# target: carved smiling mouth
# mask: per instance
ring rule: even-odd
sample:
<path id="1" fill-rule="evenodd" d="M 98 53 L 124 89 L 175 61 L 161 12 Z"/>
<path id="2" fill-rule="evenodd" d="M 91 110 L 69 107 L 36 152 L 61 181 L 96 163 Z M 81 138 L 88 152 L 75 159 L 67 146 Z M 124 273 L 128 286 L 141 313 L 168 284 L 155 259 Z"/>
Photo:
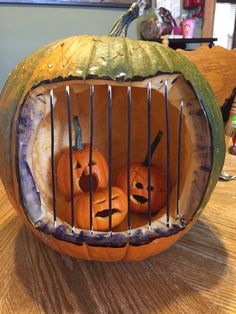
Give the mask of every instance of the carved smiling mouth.
<path id="1" fill-rule="evenodd" d="M 95 214 L 95 217 L 102 217 L 100 218 L 108 217 L 109 215 L 109 209 L 105 209 L 101 211 L 100 211 Z M 112 208 L 112 215 L 116 213 L 119 213 L 120 211 L 120 210 L 116 208 Z"/>
<path id="2" fill-rule="evenodd" d="M 135 195 L 131 195 L 130 199 L 131 197 L 131 201 L 132 199 L 135 203 L 139 202 L 138 203 L 144 204 L 149 201 L 148 200 L 146 197 L 139 195 L 133 194 Z"/>

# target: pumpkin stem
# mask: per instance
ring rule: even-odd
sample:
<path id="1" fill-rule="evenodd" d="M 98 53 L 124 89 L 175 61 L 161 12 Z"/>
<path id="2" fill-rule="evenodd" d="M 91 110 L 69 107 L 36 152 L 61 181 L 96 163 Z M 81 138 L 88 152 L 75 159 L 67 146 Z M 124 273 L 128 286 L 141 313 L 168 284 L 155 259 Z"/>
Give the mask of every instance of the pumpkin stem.
<path id="1" fill-rule="evenodd" d="M 144 8 L 145 8 L 147 4 L 145 1 L 146 0 L 138 0 L 138 1 L 132 4 L 128 10 L 119 17 L 113 26 L 112 30 L 110 31 L 109 36 L 113 37 L 117 37 L 119 36 L 123 37 L 127 37 L 128 28 L 131 22 L 141 15 L 143 14 Z"/>
<path id="2" fill-rule="evenodd" d="M 158 145 L 162 137 L 163 133 L 162 131 L 159 131 L 156 136 L 151 145 L 151 160 L 154 152 L 155 152 L 156 148 Z M 148 167 L 148 154 L 149 156 L 148 151 L 145 158 L 145 159 L 143 163 L 144 166 Z"/>
<path id="3" fill-rule="evenodd" d="M 81 129 L 78 119 L 78 117 L 76 116 L 73 117 L 73 122 L 75 130 L 75 149 L 78 151 L 82 149 L 83 149 L 82 138 L 82 133 Z"/>

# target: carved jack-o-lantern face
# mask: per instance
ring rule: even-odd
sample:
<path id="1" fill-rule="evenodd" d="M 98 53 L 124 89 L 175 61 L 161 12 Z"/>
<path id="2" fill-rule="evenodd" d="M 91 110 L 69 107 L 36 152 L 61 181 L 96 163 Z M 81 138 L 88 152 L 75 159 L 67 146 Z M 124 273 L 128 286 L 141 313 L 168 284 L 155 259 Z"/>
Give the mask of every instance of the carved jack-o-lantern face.
<path id="1" fill-rule="evenodd" d="M 73 169 L 73 181 L 74 195 L 78 195 L 80 193 L 88 192 L 90 188 L 90 178 L 89 155 L 89 144 L 84 144 L 83 148 L 80 150 L 73 149 L 72 157 Z M 92 163 L 93 185 L 93 191 L 97 190 L 98 188 L 103 189 L 107 187 L 108 179 L 108 168 L 107 161 L 99 150 L 94 146 L 92 156 Z M 57 177 L 58 185 L 60 190 L 64 195 L 67 200 L 70 200 L 70 165 L 69 152 L 65 152 L 61 157 L 58 164 L 57 171 Z"/>
<path id="2" fill-rule="evenodd" d="M 87 193 L 90 189 L 90 144 L 82 144 L 82 132 L 81 127 L 78 120 L 78 117 L 74 116 L 73 120 L 75 132 L 75 145 L 72 152 L 73 178 L 73 187 L 74 197 L 80 193 Z M 107 161 L 99 150 L 95 147 L 93 147 L 92 156 L 92 165 L 93 191 L 97 190 L 98 188 L 103 189 L 107 187 L 108 183 L 108 168 Z M 71 189 L 70 166 L 70 156 L 67 150 L 60 158 L 58 163 L 57 172 L 57 180 L 59 188 L 67 200 L 70 200 L 71 196 Z"/>
<path id="3" fill-rule="evenodd" d="M 104 190 L 100 190 L 93 193 L 93 205 L 92 209 L 93 213 L 93 230 L 103 231 L 107 231 L 109 228 L 109 204 L 108 189 Z M 74 201 L 75 215 L 74 219 L 75 223 L 75 226 L 84 229 L 90 229 L 90 193 L 85 193 L 77 196 Z M 125 194 L 121 189 L 116 187 L 112 187 L 112 200 L 111 204 L 112 212 L 112 228 L 113 228 L 122 222 L 125 217 L 127 213 L 127 198 Z M 69 205 L 68 212 L 70 216 L 71 209 Z"/>
<path id="4" fill-rule="evenodd" d="M 142 213 L 147 213 L 148 209 L 148 168 L 141 163 L 133 163 L 130 168 L 130 190 L 131 210 Z M 157 166 L 151 165 L 151 183 L 150 187 L 151 195 L 151 208 L 153 213 L 156 212 L 164 206 L 166 201 L 166 176 Z M 127 193 L 127 169 L 125 168 L 119 172 L 117 179 L 117 185 Z"/>

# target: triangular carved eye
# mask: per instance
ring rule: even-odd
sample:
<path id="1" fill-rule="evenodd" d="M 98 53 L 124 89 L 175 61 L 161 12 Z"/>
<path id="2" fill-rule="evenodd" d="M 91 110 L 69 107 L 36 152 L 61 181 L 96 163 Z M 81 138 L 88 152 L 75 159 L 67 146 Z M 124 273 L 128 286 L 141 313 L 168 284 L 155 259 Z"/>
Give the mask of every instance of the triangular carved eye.
<path id="1" fill-rule="evenodd" d="M 97 164 L 96 163 L 95 161 L 92 161 L 92 166 Z M 88 163 L 88 166 L 90 166 L 90 163 Z"/>
<path id="2" fill-rule="evenodd" d="M 77 160 L 75 165 L 74 168 L 74 169 L 78 169 L 81 168 L 81 165 Z"/>
<path id="3" fill-rule="evenodd" d="M 139 182 L 136 182 L 135 185 L 135 187 L 139 189 L 143 189 L 143 184 Z"/>

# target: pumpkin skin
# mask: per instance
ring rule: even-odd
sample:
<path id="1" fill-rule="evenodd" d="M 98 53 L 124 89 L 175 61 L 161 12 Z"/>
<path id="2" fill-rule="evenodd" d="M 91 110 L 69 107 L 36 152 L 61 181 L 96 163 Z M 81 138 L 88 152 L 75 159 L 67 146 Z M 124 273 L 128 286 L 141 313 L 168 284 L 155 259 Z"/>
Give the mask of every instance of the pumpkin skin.
<path id="1" fill-rule="evenodd" d="M 130 206 L 132 211 L 140 213 L 148 213 L 148 168 L 141 163 L 133 163 L 130 168 Z M 152 213 L 156 213 L 159 210 L 165 205 L 166 201 L 166 174 L 158 167 L 152 164 L 151 169 L 151 207 Z M 121 189 L 127 193 L 127 167 L 120 170 L 118 175 L 116 183 Z"/>
<path id="2" fill-rule="evenodd" d="M 73 149 L 72 157 L 73 171 L 73 180 L 74 196 L 89 191 L 89 183 L 90 175 L 89 162 L 89 158 L 90 144 L 84 144 L 83 149 L 79 150 Z M 93 150 L 92 172 L 94 180 L 93 185 L 93 190 L 102 189 L 106 188 L 108 183 L 108 166 L 106 160 L 98 148 L 94 147 Z M 64 152 L 59 160 L 57 170 L 57 179 L 59 188 L 67 200 L 70 200 L 71 191 L 70 190 L 70 163 L 69 152 Z"/>
<path id="3" fill-rule="evenodd" d="M 108 190 L 106 189 L 104 190 L 100 190 L 93 193 L 93 206 L 92 210 L 93 212 L 93 231 L 109 231 L 109 213 Z M 88 230 L 90 229 L 90 193 L 85 193 L 81 194 L 74 199 L 75 215 L 74 214 L 75 224 L 76 227 Z M 118 225 L 123 221 L 127 214 L 127 198 L 124 192 L 120 188 L 116 187 L 112 187 L 112 229 Z M 67 217 L 63 217 L 69 224 L 71 220 L 71 207 L 69 204 L 67 211 Z"/>
<path id="4" fill-rule="evenodd" d="M 129 39 L 86 35 L 82 36 L 76 36 L 52 43 L 38 50 L 21 62 L 11 74 L 1 94 L 0 132 L 1 148 L 5 153 L 0 155 L 0 174 L 8 196 L 13 205 L 33 232 L 48 245 L 56 250 L 78 258 L 105 260 L 116 260 L 125 259 L 129 260 L 142 259 L 165 250 L 189 230 L 209 199 L 218 179 L 224 161 L 225 147 L 222 117 L 214 95 L 207 81 L 203 79 L 196 67 L 184 57 L 172 50 L 156 43 L 141 41 L 133 41 Z M 30 90 L 46 82 L 66 81 L 74 79 L 82 80 L 97 79 L 105 79 L 117 84 L 121 81 L 125 84 L 132 83 L 155 76 L 159 73 L 180 73 L 189 83 L 201 102 L 205 114 L 211 131 L 211 141 L 212 161 L 208 183 L 200 203 L 192 220 L 185 229 L 163 233 L 159 238 L 143 245 L 137 246 L 130 244 L 120 248 L 114 247 L 93 247 L 86 243 L 80 246 L 60 240 L 51 235 L 45 236 L 43 229 L 37 228 L 27 218 L 25 207 L 21 200 L 21 187 L 18 174 L 19 168 L 17 161 L 17 149 L 15 141 L 16 135 L 16 125 L 22 104 Z M 61 59 L 62 51 L 64 57 Z"/>

